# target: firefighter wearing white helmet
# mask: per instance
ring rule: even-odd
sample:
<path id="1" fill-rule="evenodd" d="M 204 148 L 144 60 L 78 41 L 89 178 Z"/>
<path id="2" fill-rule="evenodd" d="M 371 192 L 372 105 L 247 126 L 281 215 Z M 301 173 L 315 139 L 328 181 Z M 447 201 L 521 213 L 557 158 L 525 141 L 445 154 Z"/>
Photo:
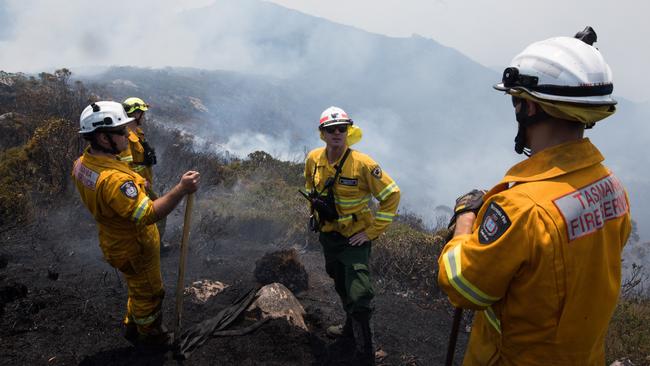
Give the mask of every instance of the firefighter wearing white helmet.
<path id="1" fill-rule="evenodd" d="M 601 365 L 605 362 L 604 338 L 618 298 L 621 278 L 621 252 L 631 230 L 629 200 L 621 181 L 602 164 L 603 156 L 583 134 L 586 127 L 614 113 L 613 87 L 611 73 L 600 52 L 592 45 L 596 38 L 595 32 L 589 27 L 574 38 L 558 37 L 532 44 L 516 57 L 505 71 L 502 82 L 494 87 L 511 95 L 520 128 L 516 143 L 517 153 L 525 152 L 530 158 L 513 166 L 501 181 L 484 195 L 478 190 L 460 198 L 455 208 L 454 236 L 445 246 L 439 260 L 438 282 L 454 306 L 477 310 L 463 365 Z"/>
<path id="2" fill-rule="evenodd" d="M 116 155 L 128 148 L 128 142 L 126 125 L 134 119 L 128 116 L 120 103 L 102 101 L 91 104 L 83 110 L 80 120 L 80 133 L 90 144 L 79 159 L 75 160 L 72 175 L 82 200 L 97 222 L 99 234 L 99 243 L 105 259 L 111 265 L 122 272 L 128 285 L 128 300 L 125 319 L 126 331 L 125 336 L 137 345 L 168 345 L 169 337 L 162 323 L 161 307 L 164 293 L 160 269 L 160 245 L 158 231 L 154 223 L 163 218 L 179 203 L 183 196 L 196 190 L 200 173 L 192 171 L 186 172 L 178 185 L 165 195 L 154 201 L 145 193 L 145 179 L 133 171 L 126 162 L 118 160 Z"/>
<path id="3" fill-rule="evenodd" d="M 360 365 L 374 365 L 374 355 L 370 325 L 371 301 L 374 296 L 368 265 L 372 241 L 384 232 L 395 217 L 400 199 L 400 190 L 394 181 L 371 157 L 348 147 L 361 140 L 361 130 L 356 126 L 346 112 L 337 107 L 330 107 L 323 112 L 319 121 L 319 132 L 326 146 L 312 150 L 307 157 L 305 167 L 305 196 L 309 199 L 312 216 L 310 222 L 313 230 L 319 232 L 319 240 L 323 247 L 326 271 L 333 280 L 346 314 L 346 324 L 328 328 L 328 334 L 339 337 L 344 342 L 355 345 L 354 362 Z M 373 196 L 379 203 L 379 208 L 374 215 L 367 205 Z"/>

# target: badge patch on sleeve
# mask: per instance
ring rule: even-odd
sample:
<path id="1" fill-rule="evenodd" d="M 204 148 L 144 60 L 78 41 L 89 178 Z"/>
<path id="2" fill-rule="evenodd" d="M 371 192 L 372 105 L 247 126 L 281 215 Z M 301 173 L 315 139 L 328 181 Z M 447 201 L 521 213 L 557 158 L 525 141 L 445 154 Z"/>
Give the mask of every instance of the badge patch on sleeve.
<path id="1" fill-rule="evenodd" d="M 382 175 L 382 168 L 381 170 L 380 166 L 376 166 L 371 172 L 371 174 L 375 177 L 379 179 L 381 179 Z"/>
<path id="2" fill-rule="evenodd" d="M 120 190 L 121 190 L 123 194 L 129 198 L 136 198 L 138 195 L 138 190 L 136 186 L 133 181 L 127 181 L 120 186 Z"/>
<path id="3" fill-rule="evenodd" d="M 511 224 L 511 221 L 505 212 L 498 204 L 491 202 L 486 211 L 479 229 L 478 237 L 481 244 L 489 244 L 495 241 L 505 233 Z"/>

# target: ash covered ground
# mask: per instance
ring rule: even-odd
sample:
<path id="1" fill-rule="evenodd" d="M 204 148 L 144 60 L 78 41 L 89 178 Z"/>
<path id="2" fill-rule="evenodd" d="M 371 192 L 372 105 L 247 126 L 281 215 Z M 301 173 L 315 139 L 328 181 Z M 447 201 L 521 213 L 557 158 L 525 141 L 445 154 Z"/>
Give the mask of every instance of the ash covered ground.
<path id="1" fill-rule="evenodd" d="M 0 265 L 1 314 L 0 323 L 0 364 L 7 365 L 167 365 L 178 364 L 171 353 L 154 353 L 135 350 L 122 336 L 120 325 L 126 302 L 126 285 L 120 275 L 103 260 L 97 241 L 95 223 L 80 203 L 50 209 L 39 222 L 20 230 L 12 229 L 1 232 Z M 327 326 L 343 320 L 343 314 L 331 280 L 327 277 L 318 243 L 312 242 L 297 248 L 309 277 L 308 290 L 295 294 L 307 311 L 306 321 L 310 332 L 290 326 L 285 320 L 272 320 L 251 334 L 241 336 L 212 338 L 181 363 L 191 365 L 345 365 L 345 354 L 351 350 L 333 348 L 333 341 L 324 334 Z M 439 365 L 444 363 L 452 312 L 444 298 L 429 301 L 405 292 L 387 291 L 378 283 L 373 320 L 375 347 L 388 355 L 377 363 L 381 365 Z M 185 299 L 183 313 L 183 328 L 187 327 L 213 316 L 245 290 L 256 284 L 253 274 L 256 262 L 266 253 L 283 248 L 267 243 L 265 236 L 253 229 L 247 233 L 222 231 L 222 235 L 210 238 L 194 233 L 190 235 L 190 250 L 185 284 L 204 279 L 221 281 L 231 286 L 204 304 L 198 304 Z M 174 315 L 174 294 L 178 268 L 179 250 L 175 249 L 162 258 L 162 271 L 167 295 L 164 301 L 165 324 L 171 325 Z M 168 220 L 166 241 L 178 248 L 182 223 L 182 208 L 177 208 Z M 459 365 L 468 335 L 461 331 L 456 359 Z"/>

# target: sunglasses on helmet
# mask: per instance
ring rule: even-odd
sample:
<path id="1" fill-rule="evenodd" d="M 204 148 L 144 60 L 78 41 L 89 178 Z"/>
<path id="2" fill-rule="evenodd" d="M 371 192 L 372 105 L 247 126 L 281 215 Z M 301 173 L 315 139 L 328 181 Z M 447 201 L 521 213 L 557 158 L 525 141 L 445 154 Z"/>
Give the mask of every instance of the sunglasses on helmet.
<path id="1" fill-rule="evenodd" d="M 137 110 L 142 110 L 142 108 L 149 108 L 149 104 L 136 102 L 135 103 L 129 104 L 123 103 L 123 106 L 127 114 L 135 112 Z"/>
<path id="2" fill-rule="evenodd" d="M 323 127 L 323 130 L 330 134 L 332 134 L 336 131 L 338 130 L 340 133 L 344 133 L 347 132 L 348 126 L 347 124 L 340 124 L 342 125 L 338 125 Z"/>

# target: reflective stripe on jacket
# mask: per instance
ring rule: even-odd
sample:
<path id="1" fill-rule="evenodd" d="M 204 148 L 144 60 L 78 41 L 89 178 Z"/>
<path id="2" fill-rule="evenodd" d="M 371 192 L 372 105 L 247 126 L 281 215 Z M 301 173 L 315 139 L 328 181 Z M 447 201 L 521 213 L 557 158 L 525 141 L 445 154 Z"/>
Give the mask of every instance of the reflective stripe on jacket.
<path id="1" fill-rule="evenodd" d="M 338 179 L 333 188 L 336 206 L 340 218 L 335 222 L 325 222 L 320 231 L 326 232 L 335 231 L 347 237 L 364 230 L 369 238 L 374 241 L 392 222 L 396 214 L 400 198 L 400 191 L 398 186 L 388 174 L 368 155 L 352 150 L 345 161 Z M 305 187 L 309 192 L 314 189 L 313 182 L 321 193 L 328 178 L 335 176 L 335 166 L 339 163 L 329 164 L 327 158 L 326 151 L 324 147 L 312 150 L 307 157 L 305 167 Z M 368 207 L 368 204 L 373 196 L 379 201 L 379 207 L 374 217 Z"/>
<path id="2" fill-rule="evenodd" d="M 604 365 L 604 338 L 618 298 L 621 279 L 621 252 L 631 231 L 628 196 L 619 180 L 601 163 L 605 159 L 587 138 L 543 150 L 511 168 L 502 181 L 485 195 L 485 203 L 478 214 L 472 233 L 455 237 L 444 248 L 439 260 L 438 282 L 455 306 L 479 310 L 475 318 L 463 365 Z"/>
<path id="3" fill-rule="evenodd" d="M 98 223 L 100 246 L 107 261 L 116 268 L 122 269 L 129 263 L 137 272 L 140 267 L 145 268 L 150 260 L 159 249 L 159 237 L 156 225 L 152 224 L 157 220 L 152 201 L 145 192 L 145 179 L 131 170 L 127 163 L 107 156 L 92 155 L 86 150 L 82 156 L 75 162 L 72 175 L 82 200 Z"/>

